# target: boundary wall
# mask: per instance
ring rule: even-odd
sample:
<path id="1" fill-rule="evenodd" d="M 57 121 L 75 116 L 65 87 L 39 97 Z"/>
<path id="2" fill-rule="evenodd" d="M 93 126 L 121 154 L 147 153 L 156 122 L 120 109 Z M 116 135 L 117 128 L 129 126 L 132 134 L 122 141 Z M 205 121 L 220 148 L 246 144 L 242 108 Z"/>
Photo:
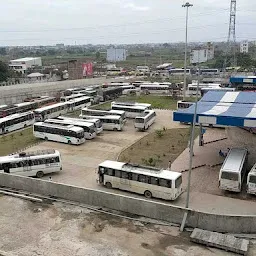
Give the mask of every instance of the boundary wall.
<path id="1" fill-rule="evenodd" d="M 26 84 L 19 84 L 7 86 L 0 86 L 0 105 L 5 104 L 13 104 L 23 102 L 25 98 L 31 97 L 35 97 L 45 95 L 56 97 L 62 91 L 69 88 L 80 87 L 84 87 L 92 85 L 100 85 L 107 82 L 115 81 L 117 82 L 123 80 L 122 78 L 118 79 L 111 79 L 104 77 L 99 78 L 93 78 L 87 79 L 71 80 L 51 82 L 36 83 Z"/>
<path id="2" fill-rule="evenodd" d="M 52 196 L 63 199 L 77 202 L 94 206 L 104 207 L 110 209 L 133 214 L 159 220 L 166 221 L 172 223 L 181 224 L 183 217 L 183 215 L 186 210 L 185 208 L 157 202 L 125 196 L 102 191 L 72 186 L 43 180 L 1 173 L 0 176 L 0 186 L 21 190 L 46 196 Z M 228 233 L 256 233 L 256 216 L 219 215 L 195 211 L 196 210 L 189 209 L 189 210 L 186 226 L 194 228 L 198 228 L 212 231 Z"/>

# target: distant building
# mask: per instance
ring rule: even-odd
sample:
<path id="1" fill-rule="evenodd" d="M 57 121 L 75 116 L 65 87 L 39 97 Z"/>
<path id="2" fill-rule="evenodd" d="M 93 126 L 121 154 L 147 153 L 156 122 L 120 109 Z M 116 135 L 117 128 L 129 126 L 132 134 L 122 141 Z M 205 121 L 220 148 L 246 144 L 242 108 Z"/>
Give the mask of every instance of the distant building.
<path id="1" fill-rule="evenodd" d="M 18 59 L 14 60 L 11 60 L 9 64 L 9 68 L 13 70 L 22 74 L 24 74 L 28 69 L 33 67 L 36 66 L 42 66 L 42 62 L 41 57 L 27 57 L 25 58 Z"/>
<path id="2" fill-rule="evenodd" d="M 240 43 L 240 52 L 243 53 L 248 53 L 249 49 L 249 42 L 248 41 L 244 41 Z"/>
<path id="3" fill-rule="evenodd" d="M 65 44 L 63 43 L 58 43 L 60 44 L 56 44 L 56 47 L 60 49 L 64 48 L 65 46 Z"/>
<path id="4" fill-rule="evenodd" d="M 112 62 L 125 61 L 127 57 L 127 51 L 125 49 L 121 49 L 109 48 L 111 49 L 107 49 L 107 60 L 108 62 Z"/>
<path id="5" fill-rule="evenodd" d="M 214 58 L 214 47 L 212 43 L 206 43 L 208 44 L 204 47 L 200 47 L 192 50 L 191 53 L 190 58 L 190 62 L 191 64 L 202 63 L 206 62 Z"/>

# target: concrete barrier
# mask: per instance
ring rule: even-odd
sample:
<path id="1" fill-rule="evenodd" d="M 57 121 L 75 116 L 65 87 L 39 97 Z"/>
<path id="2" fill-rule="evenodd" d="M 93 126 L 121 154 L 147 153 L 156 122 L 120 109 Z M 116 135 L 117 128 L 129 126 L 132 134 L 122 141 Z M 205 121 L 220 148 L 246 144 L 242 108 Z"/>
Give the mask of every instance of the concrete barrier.
<path id="1" fill-rule="evenodd" d="M 63 199 L 90 205 L 102 207 L 138 215 L 150 218 L 174 223 L 181 224 L 184 212 L 187 210 L 182 207 L 173 206 L 173 205 L 125 196 L 102 191 L 78 187 L 31 178 L 0 173 L 0 186 L 21 190 L 46 196 L 52 196 Z M 243 216 L 219 215 L 200 212 L 189 209 L 189 212 L 186 226 L 219 232 L 238 233 L 256 233 L 256 216 Z"/>

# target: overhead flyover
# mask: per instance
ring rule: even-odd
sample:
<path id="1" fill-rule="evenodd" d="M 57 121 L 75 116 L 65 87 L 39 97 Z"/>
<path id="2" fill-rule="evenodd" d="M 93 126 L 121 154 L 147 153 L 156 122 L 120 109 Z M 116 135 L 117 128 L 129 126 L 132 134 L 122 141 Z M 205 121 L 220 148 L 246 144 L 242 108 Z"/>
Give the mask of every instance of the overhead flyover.
<path id="1" fill-rule="evenodd" d="M 210 91 L 204 95 L 202 99 L 198 102 L 197 107 L 196 122 L 200 124 L 219 125 L 229 126 L 246 127 L 256 127 L 256 92 L 232 92 Z M 174 112 L 173 119 L 175 121 L 183 122 L 188 123 L 192 123 L 195 109 L 195 104 L 190 107 L 190 108 L 182 110 L 178 110 Z"/>

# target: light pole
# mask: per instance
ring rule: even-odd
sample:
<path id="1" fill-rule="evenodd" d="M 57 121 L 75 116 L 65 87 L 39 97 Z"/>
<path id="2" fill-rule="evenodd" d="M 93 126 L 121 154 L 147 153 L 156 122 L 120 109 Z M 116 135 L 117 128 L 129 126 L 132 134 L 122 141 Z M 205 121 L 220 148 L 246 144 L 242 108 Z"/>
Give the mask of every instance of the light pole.
<path id="1" fill-rule="evenodd" d="M 194 6 L 188 2 L 185 2 L 187 3 L 181 6 L 185 8 L 186 8 L 186 31 L 185 35 L 186 33 L 185 40 L 185 52 L 184 69 L 184 77 L 183 94 L 183 100 L 185 100 L 186 94 L 187 75 L 187 49 L 188 33 L 188 11 L 189 7 L 190 7 Z"/>

